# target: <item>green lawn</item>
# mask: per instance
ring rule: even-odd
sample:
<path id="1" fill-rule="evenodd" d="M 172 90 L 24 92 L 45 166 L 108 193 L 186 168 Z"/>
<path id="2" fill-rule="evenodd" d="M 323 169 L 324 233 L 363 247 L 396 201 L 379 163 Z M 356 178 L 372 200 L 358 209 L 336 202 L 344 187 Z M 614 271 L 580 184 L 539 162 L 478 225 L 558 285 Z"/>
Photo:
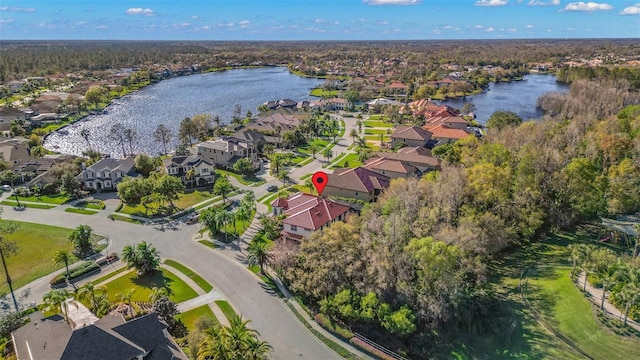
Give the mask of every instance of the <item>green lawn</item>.
<path id="1" fill-rule="evenodd" d="M 392 128 L 393 126 L 393 124 L 382 121 L 363 121 L 365 128 Z"/>
<path id="2" fill-rule="evenodd" d="M 176 303 L 179 303 L 193 298 L 197 296 L 196 292 L 174 274 L 165 269 L 138 277 L 134 271 L 131 271 L 125 275 L 105 284 L 108 289 L 109 299 L 112 303 L 117 299 L 116 295 L 119 293 L 125 294 L 130 289 L 135 288 L 136 290 L 131 301 L 138 301 L 145 302 L 149 301 L 149 296 L 152 292 L 152 287 L 165 287 L 169 292 L 169 298 Z"/>
<path id="3" fill-rule="evenodd" d="M 134 206 L 124 204 L 118 212 L 125 214 L 144 217 L 167 216 L 179 211 L 190 207 L 194 205 L 209 200 L 214 201 L 219 198 L 215 196 L 209 191 L 205 190 L 190 190 L 180 194 L 178 199 L 174 201 L 175 208 L 151 206 L 147 209 L 141 203 Z"/>
<path id="4" fill-rule="evenodd" d="M 215 196 L 209 190 L 193 190 L 191 191 L 187 191 L 186 190 L 184 194 L 180 194 L 179 199 L 174 202 L 175 206 L 180 209 L 185 209 L 199 203 L 211 198 Z"/>
<path id="5" fill-rule="evenodd" d="M 206 292 L 210 292 L 214 287 L 210 284 L 198 274 L 193 271 L 180 263 L 170 259 L 166 259 L 164 263 L 178 270 L 191 279 L 202 289 Z"/>
<path id="6" fill-rule="evenodd" d="M 215 315 L 211 309 L 208 305 L 205 305 L 189 310 L 176 316 L 177 319 L 182 321 L 189 331 L 196 331 L 196 322 L 199 318 L 203 317 L 207 318 L 212 319 L 215 324 L 219 324 L 219 322 Z"/>
<path id="7" fill-rule="evenodd" d="M 226 225 L 223 230 L 225 232 L 235 232 L 239 236 L 243 234 L 252 222 L 255 215 L 255 210 L 254 210 L 250 213 L 248 221 L 236 221 L 235 228 L 233 223 Z"/>
<path id="8" fill-rule="evenodd" d="M 226 300 L 216 300 L 215 302 L 224 314 L 227 319 L 231 320 L 232 317 L 237 314 Z"/>
<path id="9" fill-rule="evenodd" d="M 123 267 L 121 268 L 92 281 L 91 282 L 95 285 L 97 285 L 119 274 L 129 270 L 125 267 Z"/>
<path id="10" fill-rule="evenodd" d="M 314 88 L 310 93 L 311 96 L 322 97 L 337 97 L 340 91 L 336 90 L 327 90 L 319 88 Z"/>
<path id="11" fill-rule="evenodd" d="M 206 240 L 199 240 L 198 242 L 212 249 L 215 249 L 219 247 L 214 243 L 212 241 Z"/>
<path id="12" fill-rule="evenodd" d="M 380 135 L 365 135 L 364 137 L 366 140 L 379 141 L 380 141 Z M 385 134 L 383 137 L 384 141 L 389 141 L 389 136 Z"/>
<path id="13" fill-rule="evenodd" d="M 246 178 L 239 174 L 230 171 L 219 169 L 215 171 L 220 175 L 226 175 L 234 178 L 244 185 L 261 184 L 265 182 L 264 180 L 255 176 L 246 177 Z"/>
<path id="14" fill-rule="evenodd" d="M 55 253 L 59 250 L 73 251 L 73 247 L 67 238 L 72 230 L 65 228 L 44 225 L 32 223 L 0 220 L 0 225 L 11 223 L 19 225 L 14 233 L 5 236 L 9 239 L 15 240 L 19 248 L 19 252 L 14 255 L 6 256 L 6 264 L 12 279 L 14 289 L 17 289 L 64 266 L 65 265 L 54 265 L 53 260 Z M 3 273 L 0 277 L 2 281 L 0 284 L 0 293 L 7 293 L 9 289 Z"/>
<path id="15" fill-rule="evenodd" d="M 375 129 L 365 128 L 364 131 L 366 135 L 376 135 L 383 134 L 387 135 L 387 130 L 381 129 Z"/>
<path id="16" fill-rule="evenodd" d="M 332 168 L 336 168 L 345 167 L 345 163 L 348 163 L 348 167 L 354 167 L 361 166 L 363 163 L 358 160 L 358 154 L 352 153 L 349 154 L 343 157 L 336 163 L 332 166 Z"/>
<path id="17" fill-rule="evenodd" d="M 78 214 L 91 215 L 97 214 L 97 211 L 88 210 L 81 208 L 70 207 L 70 208 L 65 209 L 65 212 L 76 213 Z"/>
<path id="18" fill-rule="evenodd" d="M 529 275 L 528 296 L 533 304 L 548 322 L 564 335 L 576 342 L 581 349 L 596 359 L 640 359 L 640 339 L 616 335 L 601 327 L 595 316 L 595 308 L 580 290 L 574 285 L 569 276 L 571 268 L 567 266 L 541 266 Z"/>
<path id="19" fill-rule="evenodd" d="M 39 197 L 33 196 L 26 197 L 20 196 L 18 196 L 18 199 L 22 201 L 33 202 L 37 202 L 60 205 L 67 202 L 72 199 L 71 198 L 67 196 L 63 196 L 59 195 L 55 196 L 46 196 L 44 195 Z"/>
<path id="20" fill-rule="evenodd" d="M 112 214 L 108 216 L 110 219 L 115 220 L 132 223 L 135 224 L 142 224 L 146 221 L 135 219 L 134 219 L 124 216 L 116 214 Z"/>
<path id="21" fill-rule="evenodd" d="M 55 205 L 51 205 L 42 203 L 25 203 L 21 202 L 20 205 L 27 208 L 46 209 L 50 209 L 56 207 Z M 16 201 L 12 200 L 5 200 L 0 202 L 0 205 L 4 205 L 11 206 L 13 207 L 18 205 Z"/>

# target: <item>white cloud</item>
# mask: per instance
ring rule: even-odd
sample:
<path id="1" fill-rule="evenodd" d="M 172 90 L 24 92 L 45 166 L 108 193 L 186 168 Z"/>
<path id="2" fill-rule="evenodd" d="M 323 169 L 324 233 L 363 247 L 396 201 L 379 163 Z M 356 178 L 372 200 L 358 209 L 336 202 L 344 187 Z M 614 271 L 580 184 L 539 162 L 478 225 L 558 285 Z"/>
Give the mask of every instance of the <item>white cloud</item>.
<path id="1" fill-rule="evenodd" d="M 184 22 L 180 23 L 174 24 L 174 27 L 187 27 L 191 25 L 191 23 L 187 22 Z"/>
<path id="2" fill-rule="evenodd" d="M 0 19 L 0 24 L 5 24 L 10 23 L 15 21 L 15 19 L 11 18 L 5 18 L 7 19 L 1 18 Z"/>
<path id="3" fill-rule="evenodd" d="M 315 18 L 314 23 L 321 24 L 319 23 L 323 23 L 326 21 L 323 19 L 316 19 Z"/>
<path id="4" fill-rule="evenodd" d="M 569 11 L 591 12 L 601 10 L 610 10 L 614 7 L 606 3 L 586 2 L 573 2 L 575 3 L 570 3 L 565 6 L 564 10 Z"/>
<path id="5" fill-rule="evenodd" d="M 454 27 L 450 25 L 446 25 L 442 27 L 444 28 L 442 29 L 451 29 Z"/>
<path id="6" fill-rule="evenodd" d="M 209 30 L 212 28 L 209 26 L 205 25 L 200 28 L 203 30 Z"/>
<path id="7" fill-rule="evenodd" d="M 560 4 L 560 0 L 541 1 L 539 0 L 530 0 L 528 3 L 528 5 L 535 6 L 556 6 Z"/>
<path id="8" fill-rule="evenodd" d="M 474 5 L 477 6 L 502 6 L 507 4 L 508 2 L 508 0 L 477 0 Z"/>
<path id="9" fill-rule="evenodd" d="M 517 29 L 515 28 L 511 28 L 507 30 L 510 32 L 517 32 Z"/>
<path id="10" fill-rule="evenodd" d="M 126 14 L 133 15 L 140 15 L 151 16 L 155 15 L 155 13 L 152 9 L 148 8 L 142 9 L 144 8 L 130 8 L 126 10 Z"/>
<path id="11" fill-rule="evenodd" d="M 16 7 L 2 6 L 1 8 L 0 6 L 0 11 L 23 12 L 35 12 L 35 8 L 26 8 Z"/>
<path id="12" fill-rule="evenodd" d="M 535 27 L 534 26 L 530 24 L 529 23 L 526 27 L 527 29 L 531 29 Z"/>
<path id="13" fill-rule="evenodd" d="M 421 3 L 422 0 L 363 0 L 363 3 L 370 5 L 415 5 Z"/>
<path id="14" fill-rule="evenodd" d="M 620 13 L 622 15 L 640 15 L 640 3 L 639 3 L 632 6 L 624 8 Z"/>
<path id="15" fill-rule="evenodd" d="M 376 24 L 379 25 L 389 25 L 389 22 L 387 21 L 377 21 Z"/>
<path id="16" fill-rule="evenodd" d="M 492 27 L 490 27 L 485 30 L 487 32 L 492 32 L 496 30 Z"/>
<path id="17" fill-rule="evenodd" d="M 249 26 L 250 22 L 249 20 L 244 20 L 237 23 L 239 24 L 241 28 L 247 28 Z"/>
<path id="18" fill-rule="evenodd" d="M 475 25 L 476 30 L 477 29 L 480 29 L 484 27 L 481 25 Z"/>
<path id="19" fill-rule="evenodd" d="M 95 26 L 94 27 L 94 28 L 99 29 L 106 29 L 109 27 L 106 25 L 97 25 Z"/>

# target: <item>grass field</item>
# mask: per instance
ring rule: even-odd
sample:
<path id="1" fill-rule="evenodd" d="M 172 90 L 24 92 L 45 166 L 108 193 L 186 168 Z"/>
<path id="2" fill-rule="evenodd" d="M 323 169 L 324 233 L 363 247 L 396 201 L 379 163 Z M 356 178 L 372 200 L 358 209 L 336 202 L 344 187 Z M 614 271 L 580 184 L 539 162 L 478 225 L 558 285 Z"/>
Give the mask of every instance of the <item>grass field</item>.
<path id="1" fill-rule="evenodd" d="M 131 271 L 125 275 L 105 284 L 108 288 L 109 300 L 113 303 L 117 298 L 118 293 L 124 294 L 130 289 L 135 288 L 136 290 L 131 301 L 140 301 L 144 302 L 149 301 L 149 296 L 152 292 L 152 287 L 166 287 L 169 293 L 169 299 L 176 303 L 179 303 L 188 300 L 197 296 L 196 292 L 174 274 L 165 269 L 138 277 L 134 271 Z"/>
<path id="2" fill-rule="evenodd" d="M 365 128 L 364 131 L 366 135 L 377 135 L 382 134 L 387 135 L 387 130 L 379 129 L 375 129 Z"/>
<path id="3" fill-rule="evenodd" d="M 19 204 L 23 207 L 29 208 L 44 209 L 50 209 L 55 207 L 57 206 L 43 203 L 26 203 L 22 202 Z M 0 202 L 0 205 L 5 205 L 14 207 L 18 205 L 14 200 L 4 200 Z"/>
<path id="4" fill-rule="evenodd" d="M 254 176 L 246 177 L 246 178 L 239 174 L 229 171 L 220 169 L 216 169 L 216 172 L 221 175 L 226 175 L 234 178 L 244 185 L 261 184 L 265 182 L 263 179 Z"/>
<path id="5" fill-rule="evenodd" d="M 210 292 L 214 287 L 201 277 L 201 276 L 185 266 L 173 260 L 167 259 L 164 263 L 178 270 L 191 279 L 202 289 L 206 292 Z"/>
<path id="6" fill-rule="evenodd" d="M 20 196 L 18 196 L 18 199 L 22 201 L 33 202 L 38 202 L 58 205 L 63 204 L 69 201 L 72 198 L 65 196 L 44 196 L 44 195 L 39 197 L 33 196 L 26 197 Z"/>
<path id="7" fill-rule="evenodd" d="M 92 281 L 91 282 L 95 285 L 97 285 L 119 274 L 129 270 L 125 267 L 123 267 L 119 269 L 103 276 L 99 278 Z"/>
<path id="8" fill-rule="evenodd" d="M 219 307 L 224 314 L 227 319 L 231 320 L 232 317 L 237 314 L 226 300 L 216 300 L 215 302 Z"/>
<path id="9" fill-rule="evenodd" d="M 81 208 L 70 207 L 70 208 L 65 209 L 65 212 L 76 213 L 78 214 L 91 215 L 97 214 L 97 211 L 88 210 Z"/>
<path id="10" fill-rule="evenodd" d="M 345 163 L 348 163 L 348 167 L 354 167 L 361 166 L 363 163 L 358 160 L 358 154 L 352 153 L 341 158 L 338 162 L 334 164 L 331 168 L 338 168 L 345 167 Z"/>
<path id="11" fill-rule="evenodd" d="M 182 321 L 189 331 L 193 331 L 196 330 L 196 322 L 199 318 L 203 317 L 208 318 L 213 320 L 214 324 L 219 324 L 219 322 L 215 315 L 211 309 L 208 305 L 204 305 L 199 307 L 189 310 L 176 316 L 177 319 Z"/>
<path id="12" fill-rule="evenodd" d="M 59 250 L 73 251 L 73 247 L 67 239 L 72 230 L 65 228 L 22 222 L 0 220 L 0 225 L 12 223 L 17 225 L 18 227 L 14 233 L 5 235 L 8 239 L 15 240 L 19 248 L 19 252 L 14 255 L 6 256 L 6 264 L 13 283 L 14 289 L 18 289 L 32 281 L 49 274 L 65 265 L 55 265 L 52 260 L 56 252 Z M 0 284 L 0 293 L 7 293 L 9 290 L 5 280 L 4 274 L 1 275 L 2 281 Z"/>
<path id="13" fill-rule="evenodd" d="M 311 96 L 322 97 L 337 97 L 340 91 L 336 90 L 327 90 L 319 88 L 314 88 L 310 93 Z"/>
<path id="14" fill-rule="evenodd" d="M 382 121 L 363 121 L 365 128 L 392 128 L 393 126 L 393 124 Z"/>
<path id="15" fill-rule="evenodd" d="M 124 216 L 116 214 L 112 214 L 108 216 L 110 219 L 115 220 L 132 223 L 135 224 L 142 224 L 145 222 L 144 221 L 136 219 L 134 219 Z"/>

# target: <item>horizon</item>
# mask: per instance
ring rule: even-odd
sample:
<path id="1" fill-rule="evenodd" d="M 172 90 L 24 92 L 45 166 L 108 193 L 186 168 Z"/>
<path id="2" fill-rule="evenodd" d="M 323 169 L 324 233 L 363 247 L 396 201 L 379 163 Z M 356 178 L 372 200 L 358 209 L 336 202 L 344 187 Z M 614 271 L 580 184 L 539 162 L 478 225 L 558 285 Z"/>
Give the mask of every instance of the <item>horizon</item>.
<path id="1" fill-rule="evenodd" d="M 41 0 L 5 0 L 0 7 L 0 28 L 2 40 L 67 41 L 97 40 L 114 41 L 227 41 L 265 42 L 272 41 L 370 41 L 507 40 L 628 39 L 640 38 L 640 0 L 589 1 L 539 0 L 458 0 L 454 1 L 432 0 L 310 0 L 290 1 L 280 0 L 258 1 L 252 0 L 232 1 L 226 0 L 169 2 L 116 0 L 112 1 L 98 1 L 66 0 L 53 2 Z"/>

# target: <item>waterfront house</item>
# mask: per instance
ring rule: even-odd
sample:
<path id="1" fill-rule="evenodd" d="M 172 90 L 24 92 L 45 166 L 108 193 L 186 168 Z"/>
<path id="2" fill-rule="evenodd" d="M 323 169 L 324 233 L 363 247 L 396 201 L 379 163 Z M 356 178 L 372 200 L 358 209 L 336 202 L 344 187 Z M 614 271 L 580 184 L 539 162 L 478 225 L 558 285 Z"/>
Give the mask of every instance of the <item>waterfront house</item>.
<path id="1" fill-rule="evenodd" d="M 414 166 L 399 160 L 390 159 L 375 157 L 367 160 L 365 164 L 362 167 L 382 175 L 387 176 L 392 179 L 397 178 L 407 178 L 411 176 L 420 176 L 422 172 Z"/>
<path id="2" fill-rule="evenodd" d="M 340 197 L 357 199 L 367 202 L 375 201 L 384 189 L 388 187 L 390 183 L 390 177 L 383 175 L 362 167 L 350 168 L 336 169 L 333 174 L 328 174 L 328 181 L 322 193 L 322 197 Z"/>
<path id="3" fill-rule="evenodd" d="M 461 139 L 471 136 L 471 134 L 464 130 L 460 128 L 453 128 L 441 123 L 439 124 L 428 124 L 423 127 L 424 130 L 429 131 L 432 135 L 432 139 L 438 141 L 433 145 L 440 145 L 454 142 Z"/>
<path id="4" fill-rule="evenodd" d="M 191 155 L 187 156 L 176 156 L 162 160 L 165 170 L 169 175 L 179 177 L 183 185 L 187 187 L 201 186 L 205 186 L 214 182 L 215 171 L 215 167 L 212 162 L 197 155 Z"/>
<path id="5" fill-rule="evenodd" d="M 278 215 L 284 214 L 287 217 L 282 221 L 283 227 L 281 235 L 285 240 L 289 239 L 299 241 L 314 232 L 328 226 L 335 221 L 343 221 L 352 210 L 350 206 L 317 196 L 298 192 L 286 198 L 278 198 L 272 202 L 273 214 Z"/>
<path id="6" fill-rule="evenodd" d="M 415 167 L 422 173 L 440 169 L 440 160 L 432 155 L 431 150 L 423 147 L 404 147 L 395 152 L 377 152 L 373 154 L 377 157 L 387 159 L 400 161 Z"/>
<path id="7" fill-rule="evenodd" d="M 253 163 L 255 168 L 259 168 L 259 163 L 257 160 L 257 146 L 252 142 L 235 138 L 233 137 L 225 136 L 214 140 L 208 140 L 196 145 L 197 153 L 201 157 L 210 161 L 218 167 L 225 168 L 232 168 L 235 163 L 242 158 L 249 158 Z"/>
<path id="8" fill-rule="evenodd" d="M 132 156 L 122 159 L 105 158 L 88 167 L 84 166 L 78 178 L 87 190 L 93 191 L 116 190 L 117 184 L 126 176 L 136 176 L 134 160 L 134 156 Z"/>

